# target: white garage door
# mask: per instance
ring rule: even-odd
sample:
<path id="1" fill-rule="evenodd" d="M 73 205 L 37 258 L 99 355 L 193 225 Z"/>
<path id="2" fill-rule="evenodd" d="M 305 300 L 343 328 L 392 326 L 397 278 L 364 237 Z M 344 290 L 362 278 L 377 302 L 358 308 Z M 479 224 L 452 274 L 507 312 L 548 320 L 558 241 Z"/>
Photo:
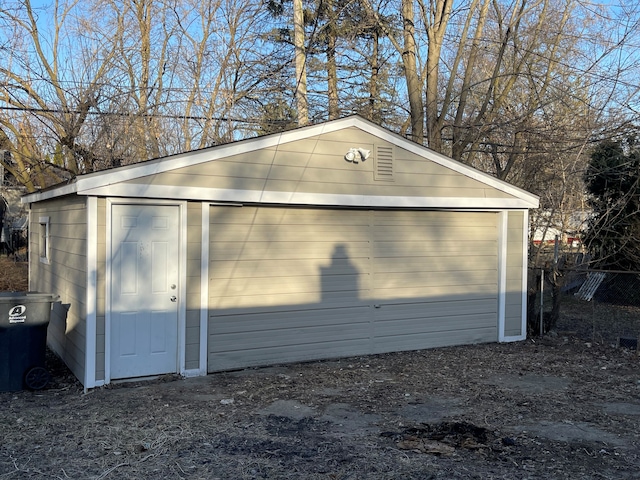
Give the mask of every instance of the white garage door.
<path id="1" fill-rule="evenodd" d="M 491 213 L 373 211 L 236 207 L 210 207 L 210 238 L 208 371 L 215 371 L 259 365 L 497 340 L 497 215 Z"/>

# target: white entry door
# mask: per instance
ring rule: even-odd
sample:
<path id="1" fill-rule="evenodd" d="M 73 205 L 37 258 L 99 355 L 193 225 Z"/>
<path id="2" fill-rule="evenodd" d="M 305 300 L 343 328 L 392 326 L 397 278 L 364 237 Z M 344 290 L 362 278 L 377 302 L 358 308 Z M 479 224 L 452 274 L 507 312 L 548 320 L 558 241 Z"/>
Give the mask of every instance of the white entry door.
<path id="1" fill-rule="evenodd" d="M 137 377 L 177 372 L 178 338 L 179 226 L 179 207 L 163 205 L 112 205 L 111 278 L 111 298 L 110 307 L 111 317 L 110 362 L 112 379 Z"/>

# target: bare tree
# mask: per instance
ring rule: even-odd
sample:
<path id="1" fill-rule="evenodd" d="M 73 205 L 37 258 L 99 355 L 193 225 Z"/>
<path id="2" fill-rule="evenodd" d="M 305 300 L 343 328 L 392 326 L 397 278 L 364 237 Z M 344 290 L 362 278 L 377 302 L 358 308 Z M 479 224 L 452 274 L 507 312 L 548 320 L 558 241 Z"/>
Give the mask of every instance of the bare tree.
<path id="1" fill-rule="evenodd" d="M 57 2 L 47 11 L 33 7 L 30 0 L 5 4 L 0 12 L 5 48 L 0 65 L 0 76 L 3 87 L 0 91 L 0 102 L 5 106 L 0 121 L 0 135 L 5 148 L 10 154 L 4 166 L 17 180 L 31 191 L 64 177 L 92 170 L 96 158 L 84 143 L 82 132 L 89 116 L 99 101 L 101 86 L 111 65 L 112 54 L 104 49 L 99 40 L 85 44 L 94 54 L 78 55 L 70 32 L 79 27 L 78 19 L 71 14 L 77 2 Z M 48 29 L 41 28 L 45 18 L 52 23 Z"/>
<path id="2" fill-rule="evenodd" d="M 307 69 L 306 62 L 307 62 L 305 50 L 305 36 L 304 13 L 302 0 L 293 0 L 294 45 L 295 49 L 296 82 L 295 93 L 298 115 L 298 124 L 302 126 L 308 124 L 307 78 L 306 69 Z"/>
<path id="3" fill-rule="evenodd" d="M 178 24 L 177 39 L 171 40 L 178 46 L 172 50 L 169 66 L 174 74 L 166 110 L 176 117 L 174 129 L 179 127 L 178 134 L 173 136 L 181 139 L 181 143 L 175 146 L 175 150 L 187 150 L 195 147 L 199 148 L 236 139 L 244 124 L 257 123 L 256 113 L 275 96 L 273 92 L 282 93 L 279 74 L 286 62 L 291 64 L 291 58 L 279 52 L 278 45 L 271 41 L 266 33 L 270 28 L 268 12 L 264 12 L 260 5 L 250 0 L 201 2 L 197 0 L 183 0 L 174 12 Z"/>
<path id="4" fill-rule="evenodd" d="M 6 0 L 0 13 L 0 131 L 5 169 L 31 190 L 73 175 L 290 127 L 292 111 L 300 124 L 355 111 L 443 153 L 536 192 L 547 194 L 546 181 L 557 188 L 548 206 L 571 208 L 563 192 L 576 191 L 572 174 L 585 166 L 582 152 L 593 138 L 638 116 L 634 109 L 638 88 L 632 73 L 638 71 L 637 55 L 625 55 L 624 47 L 637 38 L 640 8 L 630 2 L 624 10 L 601 6 L 592 20 L 579 0 L 462 0 L 361 0 L 354 2 L 295 2 L 295 20 L 280 0 L 269 2 L 281 12 L 277 18 L 251 0 L 54 0 L 50 7 L 33 7 L 31 0 Z"/>

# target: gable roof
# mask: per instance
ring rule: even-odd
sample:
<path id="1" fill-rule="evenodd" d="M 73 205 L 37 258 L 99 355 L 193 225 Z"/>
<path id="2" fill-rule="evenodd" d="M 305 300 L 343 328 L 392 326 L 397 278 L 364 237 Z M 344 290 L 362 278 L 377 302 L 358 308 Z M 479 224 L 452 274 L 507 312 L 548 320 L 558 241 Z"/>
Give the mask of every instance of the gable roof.
<path id="1" fill-rule="evenodd" d="M 188 167 L 193 167 L 239 155 L 244 155 L 353 128 L 361 130 L 381 141 L 402 149 L 428 161 L 476 181 L 509 197 L 502 206 L 513 208 L 537 208 L 539 203 L 538 197 L 508 183 L 447 157 L 383 128 L 356 115 L 315 125 L 303 127 L 292 130 L 182 153 L 103 171 L 80 175 L 70 182 L 24 196 L 23 203 L 36 202 L 71 194 L 84 195 L 97 195 L 136 196 L 131 184 L 146 177 L 152 177 Z M 182 189 L 183 193 L 176 196 L 177 189 L 170 190 L 165 187 L 163 192 L 171 191 L 174 198 L 191 198 L 196 200 L 335 205 L 356 206 L 382 206 L 433 207 L 441 206 L 436 203 L 414 196 L 405 201 L 397 199 L 389 204 L 388 196 L 377 198 L 371 195 L 341 195 L 330 198 L 321 194 L 306 195 L 302 192 L 296 192 L 296 197 L 282 195 L 287 192 L 274 192 L 239 190 L 233 192 L 219 189 Z M 479 201 L 472 199 L 467 208 L 498 207 L 495 201 Z M 161 187 L 147 186 L 145 195 L 152 198 L 154 192 L 161 192 Z M 456 206 L 465 207 L 464 203 Z M 127 188 L 122 187 L 126 182 Z"/>

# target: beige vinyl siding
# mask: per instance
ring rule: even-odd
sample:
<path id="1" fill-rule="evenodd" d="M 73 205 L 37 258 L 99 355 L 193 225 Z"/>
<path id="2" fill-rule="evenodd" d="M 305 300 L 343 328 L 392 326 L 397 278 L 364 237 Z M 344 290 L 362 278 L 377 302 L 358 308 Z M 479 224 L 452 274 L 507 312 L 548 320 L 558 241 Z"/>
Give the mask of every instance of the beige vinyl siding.
<path id="1" fill-rule="evenodd" d="M 349 215 L 338 215 L 329 210 L 211 207 L 210 222 L 210 305 L 208 371 L 214 371 L 245 366 L 337 356 L 348 350 L 355 354 L 369 352 L 368 302 L 359 297 L 368 288 L 367 272 L 369 259 L 369 245 L 366 233 L 369 225 L 369 212 L 353 212 Z"/>
<path id="2" fill-rule="evenodd" d="M 523 276 L 524 220 L 525 214 L 521 211 L 512 211 L 508 213 L 507 240 L 507 260 L 506 283 L 505 314 L 505 336 L 517 336 L 524 335 L 522 324 L 523 293 L 522 292 Z"/>
<path id="3" fill-rule="evenodd" d="M 78 197 L 65 197 L 54 200 L 36 204 L 31 208 L 31 232 L 39 232 L 39 218 L 49 217 L 49 264 L 41 262 L 38 255 L 39 249 L 39 235 L 30 235 L 30 252 L 34 252 L 30 261 L 30 286 L 32 290 L 59 295 L 61 303 L 70 305 L 65 324 L 57 318 L 49 328 L 49 344 L 64 361 L 78 378 L 84 378 L 86 342 L 86 312 L 87 244 L 86 199 Z"/>
<path id="4" fill-rule="evenodd" d="M 399 147 L 395 146 L 357 128 L 353 127 L 344 130 L 283 144 L 258 151 L 235 155 L 205 163 L 132 180 L 127 183 L 150 185 L 180 185 L 189 187 L 330 194 L 432 197 L 512 198 L 512 196 Z M 374 169 L 376 147 L 388 147 L 393 153 L 393 182 L 375 180 Z M 356 164 L 345 161 L 344 156 L 351 147 L 364 148 L 372 152 L 371 158 Z"/>
<path id="5" fill-rule="evenodd" d="M 378 305 L 374 309 L 375 338 L 374 351 L 379 352 L 413 349 L 458 344 L 497 341 L 497 294 L 498 290 L 497 251 L 497 213 L 437 212 L 406 212 L 388 211 L 375 213 L 373 253 L 374 263 L 372 300 Z"/>
<path id="6" fill-rule="evenodd" d="M 233 207 L 210 207 L 210 254 L 208 372 L 278 362 L 286 362 L 497 340 L 497 213 L 375 211 Z"/>
<path id="7" fill-rule="evenodd" d="M 185 346 L 185 370 L 199 369 L 200 333 L 201 283 L 201 266 L 202 208 L 200 203 L 187 203 L 187 262 L 186 293 L 187 291 Z"/>

